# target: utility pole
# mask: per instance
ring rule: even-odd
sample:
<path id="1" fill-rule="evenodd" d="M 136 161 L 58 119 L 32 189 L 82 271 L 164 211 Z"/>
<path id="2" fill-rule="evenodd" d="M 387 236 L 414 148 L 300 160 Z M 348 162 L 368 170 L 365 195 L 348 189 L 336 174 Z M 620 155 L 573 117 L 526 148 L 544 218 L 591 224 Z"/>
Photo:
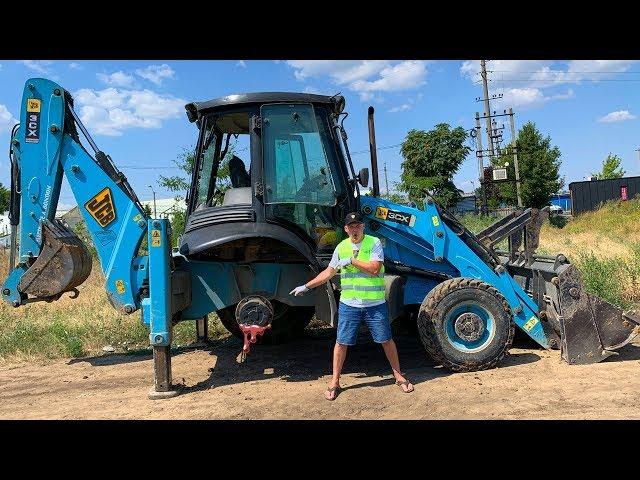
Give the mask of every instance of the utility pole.
<path id="1" fill-rule="evenodd" d="M 496 159 L 504 154 L 510 153 L 500 147 L 504 128 L 504 124 L 498 126 L 495 119 L 498 117 L 510 116 L 511 124 L 513 151 L 512 149 L 515 172 L 515 181 L 517 189 L 517 199 L 518 207 L 522 208 L 520 176 L 518 160 L 515 145 L 515 128 L 512 108 L 509 108 L 509 114 L 506 109 L 501 113 L 491 112 L 490 99 L 498 99 L 502 98 L 502 94 L 489 95 L 488 80 L 485 60 L 480 60 L 481 71 L 479 72 L 482 78 L 483 90 L 483 98 L 476 98 L 476 102 L 483 102 L 484 106 L 484 115 L 480 116 L 476 111 L 476 123 L 475 132 L 477 149 L 476 153 L 478 160 L 479 179 L 481 183 L 482 199 L 482 212 L 488 214 L 487 193 L 487 185 L 495 182 L 512 181 L 507 179 L 496 180 L 490 179 L 485 180 L 484 175 L 484 158 L 486 155 L 489 159 L 489 166 L 492 167 Z M 484 150 L 482 146 L 480 120 L 484 118 L 486 122 L 487 144 L 487 150 Z"/>
<path id="2" fill-rule="evenodd" d="M 490 154 L 490 158 L 494 158 L 494 149 L 492 132 L 491 121 L 491 115 L 489 99 L 488 86 L 486 67 L 485 60 L 481 60 L 481 75 L 483 83 L 484 104 L 487 129 L 488 142 L 488 146 Z"/>
<path id="3" fill-rule="evenodd" d="M 476 112 L 476 147 L 477 149 L 476 154 L 478 162 L 478 176 L 481 194 L 481 213 L 486 215 L 488 211 L 486 189 L 484 179 L 483 150 L 481 133 L 480 116 L 478 112 Z"/>
<path id="4" fill-rule="evenodd" d="M 510 106 L 509 111 L 511 132 L 511 136 L 513 153 L 514 164 L 516 184 L 517 195 L 517 199 L 518 207 L 522 209 L 521 188 L 519 170 L 518 157 L 516 145 L 515 127 L 514 120 L 514 115 L 513 110 Z"/>
<path id="5" fill-rule="evenodd" d="M 148 185 L 149 189 L 150 187 L 153 193 L 154 211 L 154 218 L 157 218 L 156 203 L 156 193 L 152 186 L 153 185 Z"/>
<path id="6" fill-rule="evenodd" d="M 389 194 L 388 179 L 387 174 L 387 170 L 386 161 L 384 164 L 384 171 L 386 190 L 386 195 L 388 198 Z"/>

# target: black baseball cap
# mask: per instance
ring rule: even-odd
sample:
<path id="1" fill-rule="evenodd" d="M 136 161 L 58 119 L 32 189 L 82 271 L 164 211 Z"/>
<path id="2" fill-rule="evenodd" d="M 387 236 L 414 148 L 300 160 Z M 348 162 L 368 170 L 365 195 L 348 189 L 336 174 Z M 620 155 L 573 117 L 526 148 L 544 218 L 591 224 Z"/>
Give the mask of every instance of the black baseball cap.
<path id="1" fill-rule="evenodd" d="M 363 219 L 361 214 L 358 212 L 350 212 L 345 218 L 345 225 L 348 225 L 352 223 L 363 223 Z"/>

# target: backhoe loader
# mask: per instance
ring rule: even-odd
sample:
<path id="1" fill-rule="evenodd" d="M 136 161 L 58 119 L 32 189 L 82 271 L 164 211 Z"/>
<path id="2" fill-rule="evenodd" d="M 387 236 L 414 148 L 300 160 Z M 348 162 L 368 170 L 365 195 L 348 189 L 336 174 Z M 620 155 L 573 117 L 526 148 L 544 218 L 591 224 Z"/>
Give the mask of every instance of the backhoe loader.
<path id="1" fill-rule="evenodd" d="M 535 255 L 541 225 L 549 211 L 529 208 L 515 212 L 475 235 L 429 196 L 421 209 L 391 202 L 380 196 L 372 106 L 368 117 L 371 159 L 372 194 L 364 195 L 359 187 L 369 186 L 369 168 L 354 172 L 344 127 L 345 99 L 341 96 L 272 92 L 235 95 L 186 105 L 186 115 L 198 133 L 195 162 L 186 204 L 186 225 L 177 250 L 172 252 L 170 222 L 163 218 L 148 218 L 125 176 L 119 171 L 110 156 L 100 150 L 76 114 L 71 94 L 53 81 L 34 77 L 25 82 L 19 122 L 11 134 L 11 266 L 2 291 L 3 299 L 15 307 L 38 301 L 55 301 L 68 291 L 73 298 L 91 271 L 92 261 L 85 245 L 55 217 L 63 176 L 67 179 L 94 242 L 111 306 L 127 315 L 140 310 L 142 323 L 148 328 L 154 361 L 154 384 L 149 397 L 164 398 L 178 394 L 172 383 L 170 350 L 173 326 L 182 321 L 195 321 L 199 340 L 206 340 L 207 315 L 215 313 L 230 332 L 242 339 L 244 356 L 254 343 L 287 341 L 302 332 L 313 316 L 335 327 L 340 289 L 339 276 L 301 297 L 288 294 L 327 266 L 333 250 L 344 236 L 342 221 L 348 212 L 362 212 L 366 233 L 381 238 L 385 255 L 385 294 L 391 323 L 405 318 L 414 323 L 428 355 L 452 371 L 472 371 L 495 367 L 511 347 L 516 327 L 545 349 L 560 349 L 562 358 L 570 364 L 599 363 L 637 335 L 640 318 L 586 292 L 579 272 L 562 253 L 552 257 Z M 249 170 L 233 176 L 234 184 L 223 193 L 217 184 L 218 170 L 228 151 L 231 137 L 245 136 L 249 146 Z M 509 250 L 499 251 L 495 246 L 506 238 Z M 140 254 L 140 244 L 147 237 L 148 253 Z"/>

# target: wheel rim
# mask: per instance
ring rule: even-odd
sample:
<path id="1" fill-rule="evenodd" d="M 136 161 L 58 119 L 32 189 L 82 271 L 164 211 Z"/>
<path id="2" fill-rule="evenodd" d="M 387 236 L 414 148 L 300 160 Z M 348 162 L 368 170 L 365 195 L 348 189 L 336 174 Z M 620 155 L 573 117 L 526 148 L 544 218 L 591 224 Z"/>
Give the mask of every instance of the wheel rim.
<path id="1" fill-rule="evenodd" d="M 445 318 L 445 331 L 448 342 L 455 348 L 460 351 L 468 353 L 476 352 L 485 348 L 491 341 L 495 335 L 496 327 L 496 323 L 494 317 L 484 308 L 476 303 L 468 302 L 456 306 Z"/>

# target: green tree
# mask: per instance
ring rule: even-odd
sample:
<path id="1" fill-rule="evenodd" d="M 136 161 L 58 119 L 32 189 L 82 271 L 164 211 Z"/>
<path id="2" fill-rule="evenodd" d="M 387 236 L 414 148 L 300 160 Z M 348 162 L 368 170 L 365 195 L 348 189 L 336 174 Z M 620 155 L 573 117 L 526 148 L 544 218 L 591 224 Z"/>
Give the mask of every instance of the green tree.
<path id="1" fill-rule="evenodd" d="M 168 177 L 161 174 L 158 183 L 162 187 L 179 195 L 176 196 L 182 199 L 186 198 L 186 194 L 190 187 L 191 179 L 195 162 L 195 155 L 194 148 L 190 149 L 184 149 L 173 162 L 181 172 L 177 175 Z M 213 197 L 213 204 L 221 203 L 225 192 L 231 185 L 229 168 L 228 164 L 235 152 L 236 143 L 234 142 L 229 148 L 218 169 L 215 184 L 215 191 Z M 203 168 L 202 172 L 210 172 L 213 150 L 211 149 L 206 152 L 204 160 L 202 163 Z"/>
<path id="2" fill-rule="evenodd" d="M 545 139 L 536 127 L 534 122 L 528 122 L 519 130 L 516 142 L 518 155 L 522 202 L 524 207 L 541 208 L 548 205 L 550 195 L 559 191 L 564 185 L 564 180 L 559 176 L 560 160 L 561 153 L 557 146 L 551 146 L 551 140 L 548 135 Z M 517 205 L 517 192 L 515 182 L 499 184 L 500 199 L 511 205 Z M 515 179 L 515 171 L 510 146 L 497 158 L 493 160 L 494 166 L 503 166 L 507 163 L 507 175 L 509 179 Z"/>
<path id="3" fill-rule="evenodd" d="M 619 178 L 623 177 L 627 172 L 621 168 L 622 159 L 616 155 L 609 153 L 605 159 L 602 164 L 602 170 L 597 173 L 593 173 L 591 174 L 600 180 L 603 179 L 612 179 Z"/>
<path id="4" fill-rule="evenodd" d="M 144 213 L 146 217 L 151 218 L 153 217 L 153 213 L 149 204 L 144 204 L 143 207 L 143 213 Z"/>
<path id="5" fill-rule="evenodd" d="M 421 205 L 426 195 L 431 194 L 437 202 L 446 207 L 454 206 L 459 200 L 461 192 L 453 183 L 452 178 L 470 151 L 470 147 L 464 144 L 468 134 L 463 127 L 457 127 L 453 129 L 446 122 L 437 125 L 429 131 L 411 129 L 401 146 L 401 153 L 404 159 L 401 166 L 403 171 L 399 188 L 408 194 L 410 199 Z"/>
<path id="6" fill-rule="evenodd" d="M 5 213 L 9 208 L 10 198 L 10 193 L 9 189 L 5 187 L 0 182 L 0 215 Z"/>

